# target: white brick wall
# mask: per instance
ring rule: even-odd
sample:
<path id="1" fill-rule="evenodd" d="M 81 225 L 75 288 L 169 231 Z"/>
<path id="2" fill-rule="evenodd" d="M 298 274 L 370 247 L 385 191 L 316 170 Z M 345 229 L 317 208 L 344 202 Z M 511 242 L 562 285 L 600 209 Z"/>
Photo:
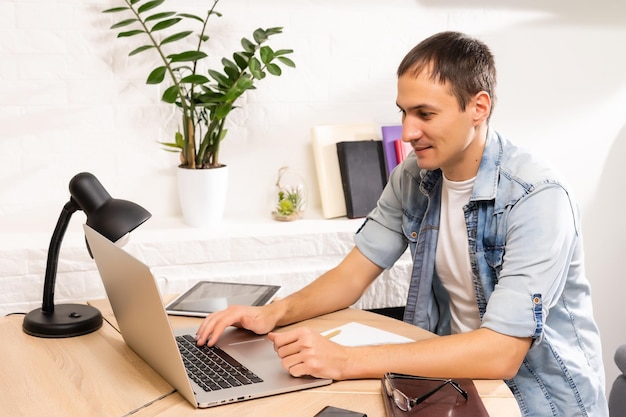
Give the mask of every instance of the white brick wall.
<path id="1" fill-rule="evenodd" d="M 271 220 L 227 222 L 220 231 L 208 235 L 206 231 L 188 228 L 179 220 L 172 220 L 168 223 L 148 222 L 135 231 L 125 249 L 150 266 L 163 294 L 181 293 L 199 280 L 209 280 L 277 284 L 282 286 L 279 296 L 285 296 L 303 287 L 322 273 L 338 264 L 353 246 L 353 235 L 362 220 L 335 219 L 331 220 L 305 220 L 289 223 L 278 223 Z M 0 245 L 0 316 L 15 312 L 26 312 L 41 306 L 43 282 L 47 256 L 47 245 L 44 234 L 26 234 L 31 239 L 26 244 L 21 236 L 6 233 L 14 243 Z M 106 297 L 94 262 L 89 256 L 85 246 L 80 221 L 72 221 L 62 245 L 56 278 L 55 299 L 56 303 L 81 301 Z M 391 270 L 385 272 L 356 305 L 362 308 L 392 307 L 404 305 L 409 281 L 411 262 L 408 251 Z"/>
<path id="2" fill-rule="evenodd" d="M 563 11 L 555 5 L 524 9 L 464 8 L 445 3 L 441 6 L 409 0 L 338 2 L 224 0 L 219 6 L 225 17 L 215 20 L 211 52 L 214 59 L 230 54 L 242 36 L 247 36 L 258 26 L 285 26 L 285 33 L 274 38 L 273 46 L 295 49 L 296 70 L 287 69 L 282 77 L 265 80 L 241 102 L 245 105 L 230 121 L 230 135 L 224 144 L 223 161 L 233 166 L 229 210 L 244 214 L 258 211 L 250 202 L 263 200 L 278 168 L 285 163 L 298 167 L 309 179 L 313 190 L 317 187 L 309 144 L 309 130 L 312 125 L 351 122 L 397 123 L 400 118 L 395 108 L 395 67 L 406 51 L 422 38 L 438 30 L 457 29 L 476 34 L 492 45 L 500 68 L 500 101 L 493 119 L 495 126 L 527 145 L 541 147 L 571 176 L 583 198 L 589 198 L 594 186 L 577 168 L 586 152 L 597 156 L 587 168 L 598 176 L 611 141 L 623 122 L 619 113 L 571 107 L 571 86 L 578 85 L 587 91 L 595 88 L 585 80 L 600 82 L 600 92 L 585 95 L 586 105 L 599 110 L 612 84 L 621 81 L 622 60 L 597 46 L 623 36 L 620 27 L 586 31 L 578 21 L 612 19 L 609 10 L 594 19 L 563 1 Z M 149 70 L 157 64 L 149 54 L 127 57 L 140 38 L 118 39 L 109 28 L 113 18 L 99 11 L 122 3 L 114 0 L 0 1 L 0 118 L 2 122 L 0 164 L 0 215 L 44 204 L 56 208 L 71 176 L 82 170 L 92 171 L 115 193 L 131 197 L 157 214 L 178 215 L 174 181 L 175 155 L 161 151 L 155 141 L 170 139 L 178 123 L 178 114 L 159 100 L 160 88 L 143 84 Z M 561 147 L 584 142 L 584 137 L 602 125 L 602 139 L 592 150 L 576 145 L 576 164 L 562 155 Z M 200 12 L 209 1 L 168 0 L 171 7 Z M 596 121 L 572 127 L 564 121 L 585 119 L 591 112 Z M 245 171 L 254 166 L 256 187 L 250 187 L 250 177 L 236 174 Z M 579 45 L 588 48 L 589 59 L 577 59 Z M 529 91 L 546 91 L 539 103 Z M 554 133 L 561 135 L 546 145 L 544 138 Z M 312 206 L 319 206 L 318 193 L 312 193 Z M 553 55 L 560 58 L 545 65 Z M 529 110 L 536 105 L 540 112 Z"/>
<path id="3" fill-rule="evenodd" d="M 626 4 L 621 0 L 526 2 L 471 1 L 445 0 L 320 0 L 223 0 L 219 8 L 224 14 L 213 31 L 216 58 L 232 48 L 240 38 L 260 26 L 285 26 L 285 33 L 274 40 L 276 47 L 294 48 L 297 67 L 277 79 L 268 79 L 244 98 L 245 107 L 230 120 L 230 132 L 222 153 L 232 172 L 227 216 L 232 220 L 267 216 L 266 197 L 279 167 L 286 163 L 300 170 L 310 182 L 312 209 L 307 216 L 318 217 L 319 199 L 308 134 L 313 125 L 352 122 L 396 123 L 400 118 L 395 107 L 395 67 L 410 47 L 433 32 L 449 29 L 465 31 L 483 38 L 494 50 L 499 70 L 499 97 L 492 125 L 517 142 L 540 151 L 568 175 L 584 211 L 588 252 L 588 272 L 594 286 L 597 315 L 603 334 L 609 379 L 616 374 L 611 359 L 615 346 L 626 339 L 623 327 L 616 332 L 612 324 L 625 289 L 621 276 L 625 226 L 617 214 L 606 216 L 606 207 L 622 207 L 621 192 L 624 175 L 622 157 L 625 151 L 626 65 L 622 45 L 626 44 Z M 111 17 L 98 12 L 120 3 L 113 0 L 0 0 L 0 245 L 18 251 L 14 257 L 0 252 L 0 296 L 21 299 L 40 278 L 41 269 L 24 271 L 33 279 L 25 287 L 5 278 L 8 268 L 24 268 L 23 258 L 45 249 L 59 211 L 67 199 L 68 180 L 79 171 L 92 171 L 112 195 L 137 201 L 155 214 L 155 220 L 179 215 L 173 174 L 176 156 L 161 151 L 155 141 L 171 138 L 179 116 L 159 100 L 159 89 L 143 83 L 152 64 L 147 55 L 127 59 L 129 48 L 110 31 Z M 168 0 L 174 9 L 207 7 L 208 0 Z M 88 281 L 78 271 L 70 290 L 85 295 L 80 283 Z"/>

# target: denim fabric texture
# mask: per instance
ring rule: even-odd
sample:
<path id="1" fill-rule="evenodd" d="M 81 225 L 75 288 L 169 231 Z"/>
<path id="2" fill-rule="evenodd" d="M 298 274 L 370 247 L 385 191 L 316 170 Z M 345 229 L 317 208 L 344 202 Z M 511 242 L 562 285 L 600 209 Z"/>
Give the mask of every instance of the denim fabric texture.
<path id="1" fill-rule="evenodd" d="M 490 129 L 470 202 L 464 207 L 470 258 L 477 304 L 483 327 L 512 336 L 533 338 L 533 343 L 516 376 L 506 382 L 515 396 L 524 417 L 557 416 L 608 416 L 600 337 L 593 316 L 590 285 L 585 275 L 583 246 L 579 211 L 566 185 L 555 170 Z M 367 217 L 355 236 L 355 243 L 362 253 L 380 267 L 389 268 L 410 247 L 414 263 L 404 320 L 441 335 L 450 334 L 450 318 L 447 294 L 436 275 L 435 256 L 438 234 L 442 179 L 441 170 L 421 171 L 412 152 L 392 173 L 376 207 Z"/>

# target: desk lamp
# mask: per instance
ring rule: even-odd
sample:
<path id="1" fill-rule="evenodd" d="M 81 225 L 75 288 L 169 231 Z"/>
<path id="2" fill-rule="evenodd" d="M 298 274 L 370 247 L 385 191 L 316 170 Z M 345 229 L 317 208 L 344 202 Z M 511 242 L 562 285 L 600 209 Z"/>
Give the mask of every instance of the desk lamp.
<path id="1" fill-rule="evenodd" d="M 95 176 L 87 172 L 78 174 L 71 179 L 69 186 L 71 197 L 62 210 L 50 242 L 45 275 L 42 307 L 29 312 L 25 317 L 23 324 L 24 332 L 33 336 L 49 338 L 62 338 L 84 335 L 99 329 L 102 325 L 102 316 L 99 310 L 86 304 L 66 304 L 54 305 L 54 292 L 58 259 L 61 243 L 72 215 L 76 210 L 83 210 L 87 217 L 86 224 L 114 243 L 151 217 L 149 212 L 137 204 L 124 200 L 112 198 Z"/>

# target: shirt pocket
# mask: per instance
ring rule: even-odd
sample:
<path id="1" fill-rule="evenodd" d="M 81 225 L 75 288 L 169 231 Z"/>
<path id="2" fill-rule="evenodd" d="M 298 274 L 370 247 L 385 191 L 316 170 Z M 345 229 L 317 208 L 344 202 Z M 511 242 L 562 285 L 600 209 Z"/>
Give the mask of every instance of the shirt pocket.
<path id="1" fill-rule="evenodd" d="M 482 256 L 494 279 L 499 275 L 502 268 L 505 251 L 506 233 L 506 223 L 503 219 L 503 215 L 501 213 L 497 215 L 488 215 L 484 217 L 491 218 L 491 222 L 484 226 L 478 233 L 479 242 L 478 240 L 477 254 Z"/>
<path id="2" fill-rule="evenodd" d="M 488 266 L 495 274 L 495 276 L 498 276 L 502 268 L 503 260 L 505 251 L 503 246 L 490 245 L 485 247 L 484 252 L 484 257 L 485 261 Z"/>
<path id="3" fill-rule="evenodd" d="M 402 215 L 402 232 L 404 235 L 406 240 L 413 246 L 417 243 L 417 240 L 420 228 L 424 216 L 416 216 L 404 211 Z"/>

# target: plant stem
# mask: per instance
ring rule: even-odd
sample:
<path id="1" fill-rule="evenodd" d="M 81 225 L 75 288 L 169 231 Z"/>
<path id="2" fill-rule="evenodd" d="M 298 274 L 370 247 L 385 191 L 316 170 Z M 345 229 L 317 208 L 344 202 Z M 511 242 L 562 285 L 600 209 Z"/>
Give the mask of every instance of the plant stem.
<path id="1" fill-rule="evenodd" d="M 197 165 L 202 166 L 203 161 L 196 161 L 197 156 L 195 147 L 196 143 L 195 139 L 195 106 L 193 98 L 194 94 L 195 84 L 192 84 L 189 95 L 190 99 L 190 117 L 185 121 L 189 124 L 186 134 L 193 135 L 184 137 L 185 141 L 187 150 L 186 149 L 187 154 L 185 159 L 188 163 L 190 169 L 195 169 Z M 214 0 L 212 7 L 208 11 L 205 20 L 204 18 L 202 29 L 199 36 L 196 51 L 200 51 L 206 29 L 208 25 L 208 21 L 219 1 L 220 0 Z M 197 61 L 193 61 L 192 74 L 196 74 L 197 66 Z M 182 102 L 184 99 L 182 94 L 179 89 L 179 96 Z M 202 151 L 197 154 L 202 155 Z"/>
<path id="2" fill-rule="evenodd" d="M 196 168 L 196 158 L 195 141 L 188 139 L 194 137 L 195 133 L 195 124 L 193 118 L 184 113 L 183 114 L 183 126 L 185 138 L 185 149 L 182 151 L 186 153 L 185 159 L 188 165 L 187 168 L 194 169 Z"/>

